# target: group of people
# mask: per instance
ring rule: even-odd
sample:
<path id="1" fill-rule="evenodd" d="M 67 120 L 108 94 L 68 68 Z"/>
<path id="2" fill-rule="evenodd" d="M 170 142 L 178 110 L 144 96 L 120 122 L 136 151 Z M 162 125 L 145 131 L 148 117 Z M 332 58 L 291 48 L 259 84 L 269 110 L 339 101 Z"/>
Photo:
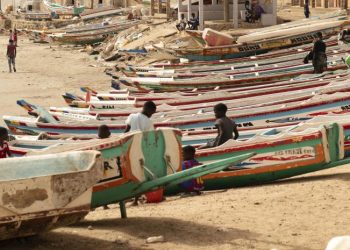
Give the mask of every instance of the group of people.
<path id="1" fill-rule="evenodd" d="M 189 30 L 197 30 L 199 26 L 199 18 L 195 16 L 195 13 L 192 13 L 191 16 L 191 18 L 187 21 L 184 14 L 181 14 L 181 17 L 178 23 L 177 25 L 176 23 L 176 28 L 180 31 L 182 31 L 186 29 L 188 27 Z"/>
<path id="2" fill-rule="evenodd" d="M 12 30 L 14 31 L 10 30 L 9 40 L 9 44 L 7 46 L 7 53 L 6 53 L 8 61 L 9 69 L 10 74 L 12 71 L 16 72 L 15 60 L 17 53 L 16 47 L 18 47 L 17 40 L 18 40 L 17 35 L 17 31 L 16 29 Z"/>
<path id="3" fill-rule="evenodd" d="M 262 14 L 266 12 L 264 10 L 257 0 L 252 0 L 252 3 L 250 4 L 249 0 L 246 0 L 245 3 L 245 21 L 251 23 L 252 23 L 260 19 Z"/>
<path id="4" fill-rule="evenodd" d="M 215 139 L 208 142 L 204 145 L 198 148 L 201 149 L 216 147 L 221 145 L 231 139 L 237 139 L 239 135 L 236 123 L 226 116 L 227 107 L 224 103 L 220 103 L 214 106 L 214 112 L 216 120 L 214 125 L 217 129 L 217 135 Z M 134 114 L 130 114 L 126 121 L 126 128 L 124 132 L 139 131 L 148 131 L 154 129 L 153 123 L 150 119 L 155 112 L 156 114 L 156 107 L 155 103 L 151 101 L 148 101 L 144 103 L 142 111 Z M 196 148 L 189 145 L 183 148 L 183 155 L 182 170 L 189 169 L 201 164 L 195 159 Z M 200 177 L 196 179 L 190 180 L 182 183 L 181 186 L 186 193 L 187 194 L 198 195 L 203 188 L 203 182 Z M 101 139 L 108 138 L 111 134 L 106 124 L 99 127 L 98 136 Z M 137 205 L 138 196 L 134 200 L 133 205 Z"/>

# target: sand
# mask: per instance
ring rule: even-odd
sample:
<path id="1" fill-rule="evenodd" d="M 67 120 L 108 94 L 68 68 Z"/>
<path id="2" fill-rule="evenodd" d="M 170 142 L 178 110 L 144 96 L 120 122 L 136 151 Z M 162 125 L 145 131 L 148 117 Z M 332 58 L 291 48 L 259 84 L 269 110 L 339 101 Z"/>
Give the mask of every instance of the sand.
<path id="1" fill-rule="evenodd" d="M 23 240 L 11 240 L 0 243 L 0 249 L 67 249 L 85 250 L 112 249 L 272 249 L 324 249 L 329 239 L 335 236 L 350 234 L 350 199 L 349 195 L 350 181 L 350 166 L 343 166 L 267 185 L 211 192 L 205 192 L 202 196 L 186 198 L 171 197 L 159 204 L 142 204 L 137 207 L 127 207 L 128 219 L 120 219 L 118 205 L 111 205 L 112 209 L 106 210 L 98 209 L 92 212 L 80 223 Z M 78 51 L 61 48 L 50 49 L 48 45 L 34 44 L 21 38 L 17 61 L 18 73 L 8 74 L 5 58 L 0 61 L 0 81 L 2 98 L 0 98 L 0 114 L 26 114 L 22 109 L 16 106 L 15 100 L 23 98 L 43 106 L 54 105 L 63 106 L 64 102 L 60 95 L 66 91 L 78 92 L 79 86 L 88 85 L 100 90 L 108 89 L 110 80 L 103 72 L 104 68 L 88 66 L 97 64 L 94 58 Z M 164 235 L 165 243 L 145 244 L 146 237 Z M 1 48 L 5 50 L 6 37 L 0 37 Z"/>

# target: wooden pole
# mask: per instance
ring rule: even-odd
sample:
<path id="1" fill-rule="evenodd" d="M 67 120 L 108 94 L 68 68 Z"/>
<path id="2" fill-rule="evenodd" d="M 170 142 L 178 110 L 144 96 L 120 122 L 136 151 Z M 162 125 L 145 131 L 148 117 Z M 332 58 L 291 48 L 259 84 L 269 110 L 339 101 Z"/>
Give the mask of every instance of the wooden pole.
<path id="1" fill-rule="evenodd" d="M 204 29 L 204 4 L 203 0 L 199 0 L 199 29 L 202 30 Z"/>
<path id="2" fill-rule="evenodd" d="M 229 22 L 229 0 L 224 0 L 224 22 Z"/>
<path id="3" fill-rule="evenodd" d="M 150 15 L 153 16 L 154 16 L 154 1 L 156 0 L 150 0 Z"/>
<path id="4" fill-rule="evenodd" d="M 190 20 L 191 19 L 192 9 L 192 4 L 191 0 L 188 0 L 188 1 L 187 9 L 188 15 L 187 19 Z"/>
<path id="5" fill-rule="evenodd" d="M 170 0 L 166 0 L 166 12 L 167 20 L 169 20 L 171 16 L 171 15 Z"/>
<path id="6" fill-rule="evenodd" d="M 123 219 L 127 218 L 127 214 L 126 210 L 125 203 L 124 201 L 120 201 L 119 203 L 120 207 L 121 218 Z"/>
<path id="7" fill-rule="evenodd" d="M 238 27 L 238 11 L 239 13 L 238 4 L 238 0 L 233 0 L 233 20 L 234 28 L 237 29 Z"/>
<path id="8" fill-rule="evenodd" d="M 158 5 L 158 12 L 159 14 L 162 13 L 162 1 L 160 0 L 157 1 Z"/>

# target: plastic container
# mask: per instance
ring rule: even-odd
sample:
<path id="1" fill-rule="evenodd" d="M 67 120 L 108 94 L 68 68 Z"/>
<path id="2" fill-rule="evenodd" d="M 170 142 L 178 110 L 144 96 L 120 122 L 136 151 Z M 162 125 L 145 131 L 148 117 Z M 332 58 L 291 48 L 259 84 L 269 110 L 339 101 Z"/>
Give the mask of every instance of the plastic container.
<path id="1" fill-rule="evenodd" d="M 145 194 L 147 201 L 147 203 L 158 203 L 162 201 L 163 201 L 163 188 L 159 188 L 159 189 L 152 191 L 150 191 L 146 193 Z"/>

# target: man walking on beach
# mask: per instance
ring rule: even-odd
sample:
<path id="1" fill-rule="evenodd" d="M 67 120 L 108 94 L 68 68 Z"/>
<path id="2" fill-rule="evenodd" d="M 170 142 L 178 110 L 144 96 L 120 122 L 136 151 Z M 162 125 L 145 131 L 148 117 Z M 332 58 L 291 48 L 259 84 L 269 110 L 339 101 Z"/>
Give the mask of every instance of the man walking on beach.
<path id="1" fill-rule="evenodd" d="M 11 74 L 12 70 L 12 65 L 13 67 L 13 71 L 16 72 L 15 64 L 16 52 L 16 47 L 12 39 L 10 39 L 7 48 L 7 55 L 9 67 L 9 71 Z"/>

